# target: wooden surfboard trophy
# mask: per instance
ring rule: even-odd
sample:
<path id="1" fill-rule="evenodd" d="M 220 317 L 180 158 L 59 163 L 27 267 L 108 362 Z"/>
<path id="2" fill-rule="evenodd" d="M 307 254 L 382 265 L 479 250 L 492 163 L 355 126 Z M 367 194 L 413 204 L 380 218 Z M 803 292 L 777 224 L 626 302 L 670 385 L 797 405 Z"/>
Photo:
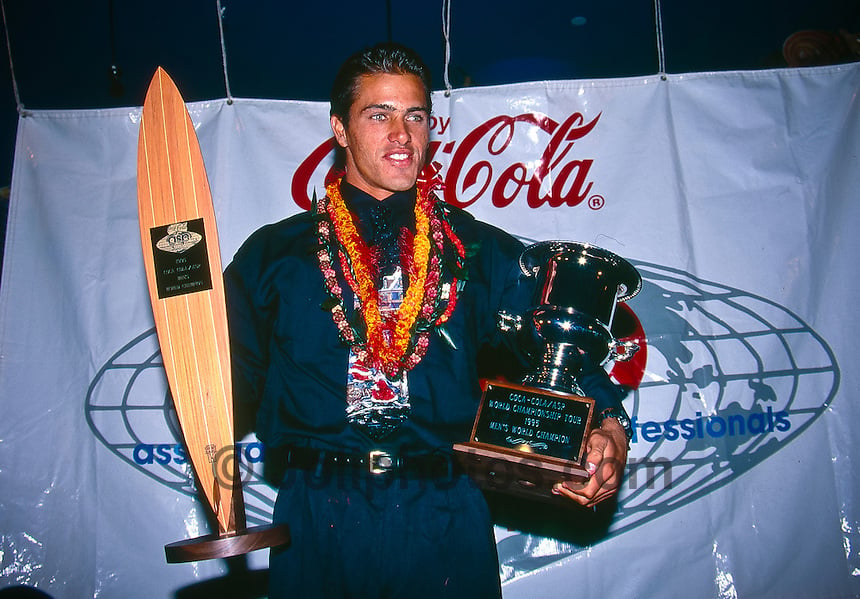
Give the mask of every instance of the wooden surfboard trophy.
<path id="1" fill-rule="evenodd" d="M 138 151 L 138 201 L 141 237 L 146 274 L 164 367 L 189 458 L 195 473 L 200 494 L 206 500 L 217 522 L 218 533 L 165 545 L 166 561 L 173 563 L 230 557 L 289 542 L 289 529 L 285 524 L 246 528 L 244 503 L 234 439 L 231 364 L 220 251 L 211 194 L 196 133 L 180 92 L 166 72 L 159 66 L 146 94 L 141 118 Z"/>

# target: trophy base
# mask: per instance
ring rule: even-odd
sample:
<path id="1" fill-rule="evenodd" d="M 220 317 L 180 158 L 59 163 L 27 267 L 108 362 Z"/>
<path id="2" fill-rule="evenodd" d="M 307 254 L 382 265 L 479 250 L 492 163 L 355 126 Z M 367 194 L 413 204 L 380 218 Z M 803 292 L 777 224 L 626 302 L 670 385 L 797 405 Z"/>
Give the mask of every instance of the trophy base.
<path id="1" fill-rule="evenodd" d="M 475 443 L 465 443 L 453 445 L 454 454 L 466 472 L 478 485 L 482 490 L 493 493 L 497 493 L 569 507 L 576 505 L 568 499 L 553 493 L 552 489 L 555 484 L 565 481 L 585 481 L 588 477 L 587 471 L 580 463 L 553 459 L 531 454 Z"/>
<path id="2" fill-rule="evenodd" d="M 165 546 L 166 559 L 168 563 L 182 563 L 232 557 L 261 549 L 275 547 L 286 544 L 290 541 L 290 534 L 288 524 L 271 524 L 246 529 L 237 532 L 222 535 L 214 534 L 172 543 Z"/>
<path id="3" fill-rule="evenodd" d="M 553 485 L 564 481 L 582 481 L 589 477 L 583 465 L 586 454 L 587 439 L 591 429 L 594 409 L 594 399 L 580 395 L 500 381 L 483 380 L 481 384 L 483 393 L 473 429 L 467 442 L 453 445 L 454 454 L 466 472 L 483 490 L 564 505 L 574 504 L 565 498 L 552 493 Z"/>

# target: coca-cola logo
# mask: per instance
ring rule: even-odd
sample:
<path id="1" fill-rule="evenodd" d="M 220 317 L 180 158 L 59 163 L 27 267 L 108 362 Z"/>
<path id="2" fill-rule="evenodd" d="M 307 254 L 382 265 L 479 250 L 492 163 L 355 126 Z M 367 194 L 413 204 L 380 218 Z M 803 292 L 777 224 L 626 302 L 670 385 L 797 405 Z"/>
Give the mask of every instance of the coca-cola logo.
<path id="1" fill-rule="evenodd" d="M 587 199 L 590 207 L 596 209 L 603 206 L 603 198 L 595 192 L 591 174 L 594 158 L 582 156 L 573 151 L 577 142 L 589 134 L 599 122 L 601 113 L 588 122 L 578 111 L 560 122 L 540 113 L 495 116 L 476 127 L 459 140 L 429 142 L 428 164 L 440 165 L 447 161 L 447 167 L 442 169 L 445 201 L 453 205 L 465 208 L 483 199 L 489 200 L 496 207 L 503 208 L 518 200 L 524 201 L 529 208 L 577 206 Z M 293 176 L 291 191 L 295 202 L 302 209 L 310 208 L 312 183 L 320 180 L 320 170 L 331 164 L 322 178 L 326 183 L 337 175 L 331 158 L 336 146 L 333 136 L 317 146 L 300 165 Z M 528 148 L 538 147 L 526 156 L 516 152 L 518 136 L 528 139 Z M 433 117 L 441 134 L 450 124 L 450 119 Z M 546 144 L 540 149 L 541 135 Z"/>

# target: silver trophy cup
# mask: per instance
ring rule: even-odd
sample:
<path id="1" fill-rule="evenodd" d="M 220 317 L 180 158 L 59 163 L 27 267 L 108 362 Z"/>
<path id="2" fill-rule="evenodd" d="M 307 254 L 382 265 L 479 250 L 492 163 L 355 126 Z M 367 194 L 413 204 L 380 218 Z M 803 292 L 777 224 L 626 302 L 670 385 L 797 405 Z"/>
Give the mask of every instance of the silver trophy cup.
<path id="1" fill-rule="evenodd" d="M 630 358 L 638 349 L 635 343 L 615 340 L 611 328 L 617 305 L 633 297 L 641 288 L 641 277 L 629 263 L 612 253 L 588 244 L 563 241 L 548 241 L 529 246 L 520 257 L 520 266 L 524 274 L 537 280 L 531 307 L 523 314 L 499 314 L 499 327 L 516 335 L 515 342 L 533 362 L 528 374 L 518 384 L 502 380 L 482 381 L 483 393 L 471 435 L 466 442 L 454 445 L 455 454 L 478 484 L 485 490 L 569 506 L 573 503 L 554 495 L 552 489 L 555 483 L 567 480 L 585 480 L 588 476 L 584 463 L 588 436 L 594 421 L 595 400 L 585 395 L 577 380 L 586 355 L 597 364 Z"/>
<path id="2" fill-rule="evenodd" d="M 537 278 L 532 309 L 521 315 L 499 314 L 499 326 L 506 331 L 515 331 L 518 345 L 534 360 L 534 369 L 521 381 L 527 386 L 585 395 L 576 379 L 586 354 L 596 363 L 603 364 L 610 360 L 629 360 L 638 349 L 636 343 L 616 341 L 611 331 L 613 319 L 618 303 L 627 301 L 638 293 L 641 287 L 641 276 L 630 263 L 610 251 L 585 243 L 565 241 L 546 241 L 529 246 L 520 257 L 520 267 L 525 275 Z"/>

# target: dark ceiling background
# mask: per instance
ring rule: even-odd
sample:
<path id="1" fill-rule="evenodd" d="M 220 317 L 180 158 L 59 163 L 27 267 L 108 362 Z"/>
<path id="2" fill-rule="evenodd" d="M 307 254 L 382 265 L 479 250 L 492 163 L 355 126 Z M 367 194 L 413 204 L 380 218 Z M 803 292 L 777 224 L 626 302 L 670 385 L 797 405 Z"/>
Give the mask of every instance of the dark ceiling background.
<path id="1" fill-rule="evenodd" d="M 189 101 L 226 97 L 216 0 L 177 0 L 65 2 L 57 0 L 2 0 L 11 58 L 21 104 L 26 109 L 58 109 L 139 106 L 155 67 L 164 65 Z M 450 0 L 451 83 L 454 87 L 501 84 L 528 80 L 624 77 L 658 73 L 653 0 L 598 1 Z M 434 73 L 434 89 L 443 89 L 444 41 L 442 33 L 442 0 L 387 0 L 300 2 L 265 0 L 221 0 L 230 89 L 234 97 L 326 100 L 332 74 L 346 54 L 387 38 L 413 46 L 423 55 Z M 797 31 L 816 30 L 836 37 L 840 31 L 860 33 L 860 2 L 856 0 L 724 0 L 706 3 L 684 0 L 663 0 L 661 9 L 667 73 L 736 69 L 778 68 L 787 65 L 782 51 L 785 40 Z M 18 118 L 8 60 L 0 60 L 0 187 L 10 181 L 14 134 Z M 809 64 L 860 59 L 852 53 L 834 58 L 809 55 Z"/>

